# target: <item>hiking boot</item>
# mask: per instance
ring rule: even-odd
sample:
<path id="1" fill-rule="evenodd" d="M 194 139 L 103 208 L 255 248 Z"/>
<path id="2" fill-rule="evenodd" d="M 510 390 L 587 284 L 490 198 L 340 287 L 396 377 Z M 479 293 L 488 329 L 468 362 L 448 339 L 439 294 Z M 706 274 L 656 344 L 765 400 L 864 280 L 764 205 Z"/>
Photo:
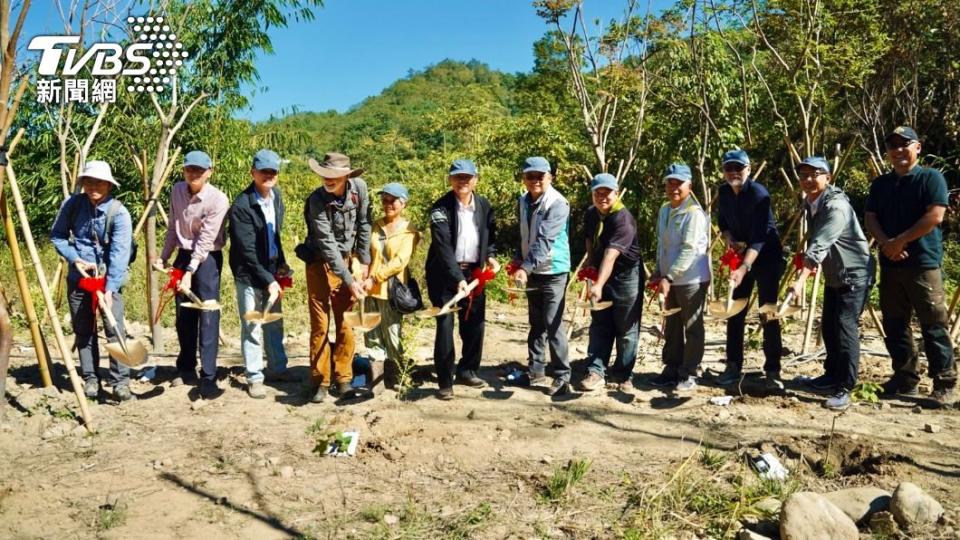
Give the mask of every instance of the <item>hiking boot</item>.
<path id="1" fill-rule="evenodd" d="M 119 384 L 113 387 L 113 394 L 116 399 L 120 402 L 124 402 L 134 400 L 137 398 L 132 394 L 128 384 Z"/>
<path id="2" fill-rule="evenodd" d="M 287 370 L 278 373 L 270 371 L 266 371 L 264 374 L 266 382 L 283 383 L 291 383 L 300 382 L 300 378 L 292 374 L 289 370 Z"/>
<path id="3" fill-rule="evenodd" d="M 882 389 L 880 396 L 887 399 L 901 397 L 913 398 L 919 396 L 918 384 L 911 384 L 903 382 L 900 378 L 894 376 L 881 385 Z"/>
<path id="4" fill-rule="evenodd" d="M 662 373 L 656 376 L 649 380 L 649 384 L 655 387 L 672 387 L 677 385 L 678 381 L 678 377 L 667 373 Z"/>
<path id="5" fill-rule="evenodd" d="M 680 392 L 691 391 L 697 388 L 697 382 L 695 376 L 689 376 L 677 383 L 676 387 L 676 391 Z"/>
<path id="6" fill-rule="evenodd" d="M 327 395 L 326 391 L 322 385 L 317 385 L 310 389 L 310 401 L 313 403 L 320 403 L 324 401 Z"/>
<path id="7" fill-rule="evenodd" d="M 715 383 L 721 386 L 727 386 L 739 383 L 743 377 L 742 370 L 738 367 L 732 364 L 727 364 L 725 370 L 716 378 Z"/>
<path id="8" fill-rule="evenodd" d="M 201 379 L 199 386 L 199 392 L 202 399 L 209 400 L 215 399 L 221 395 L 221 391 L 215 380 L 207 379 Z"/>
<path id="9" fill-rule="evenodd" d="M 352 386 L 351 381 L 342 381 L 337 383 L 337 394 L 342 397 L 347 395 L 351 393 L 354 389 Z"/>
<path id="10" fill-rule="evenodd" d="M 91 378 L 84 381 L 84 394 L 87 398 L 91 399 L 95 399 L 99 396 L 100 386 L 99 380 L 95 378 Z"/>
<path id="11" fill-rule="evenodd" d="M 550 396 L 560 396 L 568 394 L 570 391 L 569 384 L 567 381 L 560 379 L 555 379 L 549 389 L 547 389 L 546 394 Z"/>
<path id="12" fill-rule="evenodd" d="M 454 399 L 454 392 L 452 387 L 443 387 L 439 389 L 437 395 L 436 395 L 438 399 L 442 400 L 449 401 Z"/>
<path id="13" fill-rule="evenodd" d="M 263 382 L 259 381 L 255 381 L 253 382 L 249 382 L 248 385 L 247 390 L 250 397 L 256 399 L 262 399 L 266 398 L 266 391 Z"/>
<path id="14" fill-rule="evenodd" d="M 529 384 L 532 386 L 539 386 L 547 384 L 547 378 L 545 373 L 541 372 L 536 372 L 531 370 L 528 375 L 529 379 Z"/>
<path id="15" fill-rule="evenodd" d="M 953 403 L 955 399 L 955 392 L 953 387 L 942 387 L 940 388 L 936 388 L 932 391 L 927 400 L 931 408 L 937 409 L 950 407 Z"/>
<path id="16" fill-rule="evenodd" d="M 828 392 L 836 390 L 836 384 L 831 376 L 825 374 L 807 381 L 807 386 L 816 391 L 821 392 Z"/>
<path id="17" fill-rule="evenodd" d="M 846 410 L 850 406 L 851 398 L 850 391 L 843 389 L 839 389 L 830 397 L 824 402 L 823 406 L 831 410 L 840 411 Z"/>
<path id="18" fill-rule="evenodd" d="M 475 388 L 482 388 L 486 386 L 486 384 L 484 380 L 474 375 L 465 373 L 463 374 L 457 374 L 455 381 L 458 384 L 469 386 Z"/>
<path id="19" fill-rule="evenodd" d="M 605 378 L 596 372 L 591 371 L 581 382 L 580 385 L 583 390 L 588 392 L 596 390 L 605 386 Z"/>

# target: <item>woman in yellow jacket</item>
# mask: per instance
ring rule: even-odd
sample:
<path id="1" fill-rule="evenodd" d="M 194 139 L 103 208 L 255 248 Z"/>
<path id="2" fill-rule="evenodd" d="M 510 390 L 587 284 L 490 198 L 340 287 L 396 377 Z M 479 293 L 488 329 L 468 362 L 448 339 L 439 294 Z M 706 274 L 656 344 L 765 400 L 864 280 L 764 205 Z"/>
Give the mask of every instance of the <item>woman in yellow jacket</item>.
<path id="1" fill-rule="evenodd" d="M 384 215 L 373 224 L 371 236 L 371 264 L 368 277 L 364 284 L 367 294 L 367 311 L 378 311 L 381 315 L 381 323 L 371 331 L 364 334 L 367 353 L 371 361 L 384 361 L 388 359 L 394 364 L 384 371 L 391 373 L 405 361 L 401 341 L 401 325 L 403 315 L 392 308 L 389 302 L 388 291 L 388 280 L 394 276 L 405 284 L 410 277 L 407 268 L 420 237 L 419 231 L 402 215 L 409 197 L 409 191 L 401 183 L 389 183 L 377 192 L 380 197 Z"/>

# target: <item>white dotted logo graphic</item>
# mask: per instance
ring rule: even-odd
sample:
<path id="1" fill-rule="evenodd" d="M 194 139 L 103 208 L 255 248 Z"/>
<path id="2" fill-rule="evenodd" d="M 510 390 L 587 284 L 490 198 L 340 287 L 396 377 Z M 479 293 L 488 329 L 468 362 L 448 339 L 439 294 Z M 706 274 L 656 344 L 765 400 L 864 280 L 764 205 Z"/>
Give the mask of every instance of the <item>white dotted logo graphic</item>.
<path id="1" fill-rule="evenodd" d="M 171 86 L 177 71 L 189 56 L 188 52 L 183 49 L 183 45 L 177 40 L 177 36 L 166 22 L 164 17 L 141 16 L 137 17 L 131 16 L 126 19 L 136 43 L 151 46 L 146 51 L 149 63 L 149 68 L 145 73 L 132 79 L 132 84 L 128 84 L 127 90 L 131 92 L 162 92 Z"/>

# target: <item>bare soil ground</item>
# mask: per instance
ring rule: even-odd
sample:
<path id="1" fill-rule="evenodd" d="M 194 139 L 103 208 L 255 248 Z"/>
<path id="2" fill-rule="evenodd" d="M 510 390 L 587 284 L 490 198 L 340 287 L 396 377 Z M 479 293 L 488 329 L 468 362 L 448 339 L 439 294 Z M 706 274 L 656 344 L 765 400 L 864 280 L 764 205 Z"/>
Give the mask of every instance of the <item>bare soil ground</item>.
<path id="1" fill-rule="evenodd" d="M 733 537 L 743 524 L 771 518 L 756 505 L 766 497 L 782 498 L 795 489 L 827 491 L 846 486 L 873 485 L 891 490 L 903 479 L 919 484 L 947 508 L 947 526 L 912 534 L 913 538 L 953 537 L 960 515 L 960 410 L 925 410 L 910 402 L 859 403 L 840 416 L 821 408 L 822 397 L 789 386 L 786 395 L 762 397 L 740 396 L 725 408 L 707 402 L 726 391 L 706 384 L 686 396 L 670 395 L 643 385 L 660 367 L 655 314 L 645 314 L 635 392 L 609 390 L 552 400 L 539 389 L 506 386 L 500 377 L 507 367 L 526 360 L 525 310 L 521 304 L 490 306 L 482 376 L 491 384 L 485 389 L 457 388 L 454 402 L 435 400 L 431 364 L 432 324 L 418 335 L 416 386 L 403 399 L 391 389 L 360 403 L 307 403 L 297 383 L 269 385 L 267 400 L 252 400 L 243 390 L 243 372 L 236 347 L 222 349 L 220 384 L 226 392 L 215 401 L 199 401 L 192 387 L 171 387 L 173 356 L 159 357 L 159 381 L 133 385 L 140 400 L 118 406 L 108 395 L 90 404 L 97 432 L 89 436 L 76 420 L 76 408 L 63 367 L 56 369 L 60 394 L 33 390 L 39 381 L 34 358 L 24 335 L 11 367 L 6 421 L 0 425 L 0 538 L 654 538 Z M 774 450 L 792 472 L 784 484 L 758 481 L 743 455 Z M 349 429 L 360 431 L 359 453 L 353 458 L 324 457 L 313 450 L 330 432 Z M 710 322 L 704 369 L 721 371 L 723 327 Z M 288 327 L 294 373 L 307 375 L 306 333 Z M 886 357 L 863 355 L 861 379 L 881 382 L 889 367 Z M 818 361 L 785 364 L 784 379 L 820 373 Z M 785 330 L 788 349 L 798 350 L 802 325 L 794 322 Z M 587 344 L 584 331 L 572 343 L 572 357 L 583 358 Z M 868 328 L 864 349 L 882 352 L 883 344 Z M 758 370 L 763 361 L 757 346 L 749 352 L 748 365 Z M 579 361 L 575 381 L 584 374 Z"/>

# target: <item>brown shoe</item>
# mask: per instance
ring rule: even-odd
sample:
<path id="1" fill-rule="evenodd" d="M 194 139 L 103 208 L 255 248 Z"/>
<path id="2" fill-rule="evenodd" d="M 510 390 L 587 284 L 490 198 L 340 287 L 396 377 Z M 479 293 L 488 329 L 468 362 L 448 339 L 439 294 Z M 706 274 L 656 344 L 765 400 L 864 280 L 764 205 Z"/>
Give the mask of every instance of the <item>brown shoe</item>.
<path id="1" fill-rule="evenodd" d="M 437 394 L 437 398 L 441 400 L 449 401 L 454 399 L 454 393 L 452 387 L 447 387 L 445 388 L 440 388 Z"/>
<path id="2" fill-rule="evenodd" d="M 454 381 L 458 384 L 469 386 L 475 388 L 482 388 L 486 386 L 485 381 L 477 376 L 463 374 L 465 375 L 458 375 Z"/>
<path id="3" fill-rule="evenodd" d="M 580 385 L 583 390 L 588 392 L 597 390 L 605 386 L 605 380 L 603 376 L 591 371 L 581 382 Z"/>

